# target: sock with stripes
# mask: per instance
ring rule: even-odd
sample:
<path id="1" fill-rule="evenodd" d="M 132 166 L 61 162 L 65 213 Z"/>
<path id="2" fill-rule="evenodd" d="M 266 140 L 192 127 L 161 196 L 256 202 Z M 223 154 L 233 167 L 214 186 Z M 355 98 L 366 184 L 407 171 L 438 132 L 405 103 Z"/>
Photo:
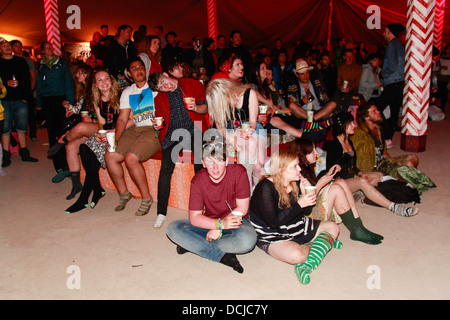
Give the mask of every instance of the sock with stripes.
<path id="1" fill-rule="evenodd" d="M 397 215 L 407 217 L 413 216 L 419 213 L 419 209 L 415 207 L 408 207 L 402 206 L 393 202 L 392 201 L 388 208 L 389 210 L 393 212 Z"/>
<path id="2" fill-rule="evenodd" d="M 341 248 L 342 244 L 339 240 L 335 240 L 328 232 L 323 232 L 312 242 L 309 255 L 304 263 L 295 265 L 295 270 L 297 277 L 298 281 L 303 284 L 308 284 L 310 281 L 310 273 L 316 269 L 320 264 L 327 253 L 333 248 Z"/>

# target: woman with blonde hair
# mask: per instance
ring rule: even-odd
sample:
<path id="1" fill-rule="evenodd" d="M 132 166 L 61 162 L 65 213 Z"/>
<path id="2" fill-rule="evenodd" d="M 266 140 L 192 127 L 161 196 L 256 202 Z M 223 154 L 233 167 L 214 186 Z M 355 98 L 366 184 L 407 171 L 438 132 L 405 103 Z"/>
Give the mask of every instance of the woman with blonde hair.
<path id="1" fill-rule="evenodd" d="M 93 209 L 105 192 L 101 186 L 98 173 L 100 166 L 106 168 L 106 163 L 104 159 L 104 155 L 106 151 L 106 139 L 103 137 L 98 137 L 98 132 L 93 132 L 89 138 L 84 141 L 79 148 L 80 155 L 86 174 L 84 185 L 77 201 L 64 212 L 69 213 L 74 213 L 89 206 Z M 94 80 L 92 84 L 92 95 L 91 104 L 95 111 L 98 121 L 95 125 L 98 130 L 102 129 L 108 132 L 114 132 L 119 112 L 119 89 L 116 79 L 105 69 L 98 69 L 94 75 Z M 89 204 L 88 198 L 93 191 L 93 196 Z"/>
<path id="2" fill-rule="evenodd" d="M 257 246 L 276 259 L 295 266 L 295 272 L 299 281 L 303 284 L 308 284 L 310 280 L 310 273 L 317 268 L 327 253 L 333 248 L 339 248 L 343 245 L 337 240 L 339 233 L 339 227 L 335 222 L 315 220 L 307 217 L 311 212 L 316 202 L 316 193 L 306 193 L 305 188 L 308 184 L 306 179 L 302 178 L 297 154 L 288 150 L 281 150 L 272 154 L 270 166 L 270 175 L 263 177 L 254 190 L 250 203 L 250 218 L 257 234 Z"/>
<path id="3" fill-rule="evenodd" d="M 239 163 L 246 164 L 250 164 L 251 171 L 249 175 L 250 182 L 252 182 L 251 174 L 258 180 L 264 172 L 263 167 L 265 163 L 266 155 L 267 136 L 262 125 L 258 120 L 259 110 L 259 105 L 256 91 L 250 85 L 246 85 L 223 78 L 218 78 L 211 81 L 208 85 L 206 92 L 206 97 L 208 105 L 208 112 L 211 122 L 214 122 L 219 132 L 224 138 L 239 154 Z"/>

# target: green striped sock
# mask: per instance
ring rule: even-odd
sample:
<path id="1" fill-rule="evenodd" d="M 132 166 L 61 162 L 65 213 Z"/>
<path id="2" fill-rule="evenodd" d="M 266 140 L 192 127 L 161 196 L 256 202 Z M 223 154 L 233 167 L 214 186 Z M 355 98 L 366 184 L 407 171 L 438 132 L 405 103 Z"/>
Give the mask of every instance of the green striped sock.
<path id="1" fill-rule="evenodd" d="M 343 244 L 339 241 L 334 239 L 328 232 L 323 232 L 312 242 L 309 255 L 304 263 L 295 265 L 295 270 L 297 277 L 298 281 L 303 284 L 307 284 L 310 282 L 310 278 L 309 274 L 317 268 L 327 253 L 333 248 L 341 248 Z"/>

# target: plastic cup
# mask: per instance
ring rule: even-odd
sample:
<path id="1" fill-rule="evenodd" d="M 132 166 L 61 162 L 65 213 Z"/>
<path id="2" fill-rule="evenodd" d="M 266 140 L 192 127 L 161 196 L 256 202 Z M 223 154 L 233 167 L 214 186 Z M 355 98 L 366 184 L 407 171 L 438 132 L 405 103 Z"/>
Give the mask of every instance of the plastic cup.
<path id="1" fill-rule="evenodd" d="M 184 102 L 186 109 L 191 110 L 194 108 L 195 104 L 195 98 L 191 97 L 187 97 L 183 99 L 184 101 Z"/>
<path id="2" fill-rule="evenodd" d="M 116 150 L 115 132 L 107 132 L 106 135 L 107 140 L 108 144 L 108 151 L 111 152 L 115 152 Z"/>
<path id="3" fill-rule="evenodd" d="M 307 111 L 307 122 L 313 122 L 314 118 L 314 111 Z"/>
<path id="4" fill-rule="evenodd" d="M 241 138 L 248 139 L 249 139 L 248 133 L 247 130 L 250 129 L 250 124 L 241 124 Z"/>
<path id="5" fill-rule="evenodd" d="M 89 116 L 89 112 L 87 111 L 81 111 L 82 122 L 85 122 L 85 117 L 88 117 Z"/>
<path id="6" fill-rule="evenodd" d="M 107 131 L 102 129 L 103 130 L 98 130 L 98 136 L 104 138 L 102 137 L 106 137 L 106 135 Z"/>
<path id="7" fill-rule="evenodd" d="M 315 193 L 316 191 L 316 187 L 314 186 L 308 186 L 306 187 L 305 188 L 305 194 Z"/>
<path id="8" fill-rule="evenodd" d="M 154 118 L 156 122 L 155 129 L 155 130 L 159 130 L 163 128 L 163 126 L 164 118 L 162 117 L 158 117 Z"/>
<path id="9" fill-rule="evenodd" d="M 267 105 L 260 105 L 259 108 L 260 114 L 266 114 L 267 112 L 267 107 L 268 109 Z"/>
<path id="10" fill-rule="evenodd" d="M 243 217 L 244 215 L 242 212 L 238 211 L 232 211 L 232 213 L 231 211 L 232 215 L 236 216 Z"/>
<path id="11" fill-rule="evenodd" d="M 346 89 L 348 85 L 348 81 L 344 80 L 343 83 L 343 89 Z"/>

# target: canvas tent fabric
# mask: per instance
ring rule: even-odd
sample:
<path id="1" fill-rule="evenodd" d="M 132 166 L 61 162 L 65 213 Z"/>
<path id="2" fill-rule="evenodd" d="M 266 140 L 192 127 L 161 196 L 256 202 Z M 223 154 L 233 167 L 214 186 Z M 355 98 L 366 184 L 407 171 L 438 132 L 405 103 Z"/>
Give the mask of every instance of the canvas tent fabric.
<path id="1" fill-rule="evenodd" d="M 283 0 L 279 1 L 255 0 L 216 0 L 218 29 L 218 34 L 223 34 L 228 39 L 231 31 L 237 29 L 242 32 L 244 44 L 255 48 L 262 44 L 271 45 L 276 38 L 281 38 L 284 44 L 294 43 L 298 40 L 309 42 L 326 42 L 329 28 L 328 24 L 331 18 L 331 43 L 335 44 L 338 37 L 343 35 L 349 42 L 365 41 L 368 46 L 379 46 L 382 42 L 382 31 L 387 24 L 397 22 L 406 24 L 407 1 L 378 0 L 370 1 L 346 0 Z M 208 37 L 207 0 L 178 0 L 169 4 L 163 1 L 118 1 L 58 0 L 60 27 L 63 42 L 87 42 L 92 38 L 92 34 L 99 29 L 101 24 L 108 24 L 112 35 L 120 24 L 127 24 L 136 29 L 143 23 L 151 34 L 155 25 L 164 25 L 164 33 L 173 30 L 178 33 L 178 39 L 188 43 L 195 34 L 201 37 Z M 27 46 L 36 46 L 46 40 L 46 35 L 43 0 L 0 0 L 0 34 L 18 38 Z M 371 5 L 377 5 L 380 9 L 380 29 L 369 29 L 366 23 L 370 15 L 366 9 Z M 80 9 L 81 29 L 68 29 L 67 22 L 72 16 L 72 12 L 66 10 L 72 5 L 77 5 Z M 445 12 L 443 43 L 450 42 L 449 23 L 449 9 Z"/>

